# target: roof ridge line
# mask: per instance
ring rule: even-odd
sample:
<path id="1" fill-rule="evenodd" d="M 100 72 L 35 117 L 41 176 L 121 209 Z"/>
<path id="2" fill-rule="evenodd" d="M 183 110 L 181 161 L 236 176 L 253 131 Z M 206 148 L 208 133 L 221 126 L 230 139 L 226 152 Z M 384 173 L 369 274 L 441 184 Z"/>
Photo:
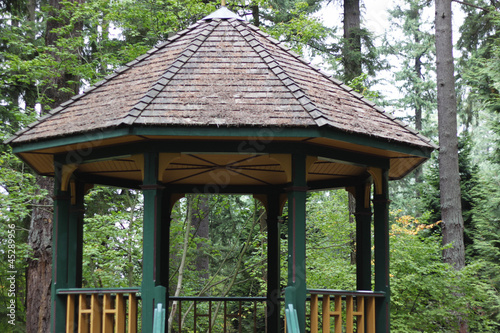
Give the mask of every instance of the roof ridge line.
<path id="1" fill-rule="evenodd" d="M 250 28 L 258 33 L 275 45 L 279 45 L 281 43 L 251 24 L 245 21 L 243 22 L 234 20 L 229 22 L 240 34 L 248 44 L 259 56 L 282 83 L 287 88 L 300 104 L 304 110 L 312 119 L 320 127 L 330 122 L 325 116 L 321 110 L 316 106 L 314 102 L 309 99 L 301 86 L 296 81 L 292 79 L 282 67 L 278 60 L 275 59 L 269 52 L 265 50 L 255 36 L 247 30 L 243 29 L 238 29 L 239 26 L 244 25 L 248 25 Z M 246 35 L 242 33 L 246 31 Z"/>
<path id="2" fill-rule="evenodd" d="M 55 108 L 33 122 L 29 123 L 26 127 L 16 132 L 6 140 L 3 142 L 6 144 L 10 143 L 20 136 L 28 131 L 39 123 L 57 114 L 66 107 L 82 98 L 92 91 L 108 82 L 115 77 L 125 72 L 133 66 L 151 56 L 188 32 L 198 28 L 203 22 L 203 20 L 199 20 L 188 28 L 177 33 L 174 36 L 167 38 L 167 40 L 153 47 L 146 52 L 114 70 L 109 74 L 104 77 L 79 94 L 71 96 L 68 100 L 60 104 Z"/>
<path id="3" fill-rule="evenodd" d="M 196 52 L 208 37 L 220 23 L 220 20 L 214 19 L 215 20 L 206 21 L 205 25 L 212 28 L 207 29 L 207 28 L 202 29 L 184 49 L 172 62 L 158 80 L 154 83 L 137 103 L 132 107 L 128 113 L 117 125 L 125 124 L 128 125 L 132 125 L 142 113 L 151 103 L 156 97 L 169 83 L 178 72 Z M 190 29 L 184 30 L 184 35 L 188 30 L 191 32 L 200 27 L 203 22 Z M 176 35 L 175 39 L 181 37 Z"/>

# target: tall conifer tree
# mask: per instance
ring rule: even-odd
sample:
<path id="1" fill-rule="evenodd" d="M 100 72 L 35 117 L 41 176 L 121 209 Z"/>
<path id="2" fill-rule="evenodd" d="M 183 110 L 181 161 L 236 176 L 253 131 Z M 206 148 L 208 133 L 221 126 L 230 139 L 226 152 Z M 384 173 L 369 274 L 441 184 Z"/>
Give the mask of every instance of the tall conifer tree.
<path id="1" fill-rule="evenodd" d="M 442 232 L 444 249 L 443 254 L 443 261 L 453 266 L 457 270 L 462 270 L 465 266 L 464 223 L 462 213 L 460 179 L 458 157 L 457 116 L 457 106 L 455 88 L 452 30 L 452 19 L 451 0 L 436 0 L 435 6 L 436 53 L 438 116 L 438 122 L 440 149 L 439 156 L 440 196 L 442 220 Z M 467 323 L 457 313 L 457 318 L 460 323 L 460 332 L 468 332 Z"/>
<path id="2" fill-rule="evenodd" d="M 458 162 L 457 112 L 454 71 L 451 14 L 451 0 L 436 0 L 435 24 L 436 34 L 436 55 L 438 111 L 439 143 L 440 143 L 439 162 L 441 205 L 443 224 L 442 232 L 444 246 L 450 245 L 443 250 L 443 260 L 459 270 L 465 267 L 465 256 L 463 235 L 464 231 L 464 224 L 462 215 L 460 181 Z"/>

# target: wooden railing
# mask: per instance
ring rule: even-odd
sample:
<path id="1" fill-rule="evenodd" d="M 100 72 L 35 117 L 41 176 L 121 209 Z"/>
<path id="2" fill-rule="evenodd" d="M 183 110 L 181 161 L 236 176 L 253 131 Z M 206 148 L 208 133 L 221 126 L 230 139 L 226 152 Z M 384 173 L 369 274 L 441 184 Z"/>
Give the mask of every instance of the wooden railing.
<path id="1" fill-rule="evenodd" d="M 375 299 L 378 297 L 384 297 L 384 292 L 359 291 L 315 290 L 309 290 L 310 296 L 310 333 L 318 333 L 320 325 L 323 333 L 331 332 L 338 333 L 346 332 L 347 333 L 375 333 Z"/>
<path id="2" fill-rule="evenodd" d="M 205 332 L 212 333 L 219 332 L 223 333 L 228 332 L 265 332 L 266 304 L 266 297 L 169 297 L 170 307 L 168 313 L 171 313 L 172 306 L 176 306 L 175 315 L 170 319 L 172 327 L 172 332 L 180 332 L 187 328 L 194 333 L 199 332 Z"/>
<path id="3" fill-rule="evenodd" d="M 66 295 L 67 299 L 66 332 L 71 333 L 75 332 L 82 333 L 137 333 L 138 313 L 138 302 L 136 294 L 140 290 L 136 288 L 97 289 L 58 289 L 57 295 Z"/>
<path id="4" fill-rule="evenodd" d="M 267 324 L 265 320 L 267 310 L 265 297 L 169 297 L 170 302 L 165 321 L 166 321 L 175 303 L 175 316 L 170 318 L 171 332 L 180 332 L 184 329 L 188 329 L 193 332 L 223 333 L 228 332 L 265 332 Z M 119 288 L 117 289 L 58 289 L 57 294 L 67 298 L 66 333 L 138 333 L 138 288 Z M 385 296 L 384 292 L 361 291 L 309 290 L 310 311 L 308 315 L 308 325 L 311 333 L 318 333 L 320 328 L 322 333 L 355 333 L 375 333 L 375 298 Z"/>

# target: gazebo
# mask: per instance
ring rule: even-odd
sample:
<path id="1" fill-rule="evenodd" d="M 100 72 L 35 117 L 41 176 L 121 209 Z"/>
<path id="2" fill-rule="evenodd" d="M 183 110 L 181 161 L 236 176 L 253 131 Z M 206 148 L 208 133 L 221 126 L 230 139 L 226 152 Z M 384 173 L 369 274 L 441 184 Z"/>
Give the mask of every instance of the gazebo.
<path id="1" fill-rule="evenodd" d="M 299 332 L 306 332 L 306 300 L 310 302 L 308 327 L 313 333 L 318 325 L 318 301 L 323 303 L 323 311 L 319 311 L 324 328 L 332 317 L 337 330 L 343 317 L 348 327 L 357 323 L 358 332 L 389 332 L 389 267 L 388 180 L 402 178 L 425 161 L 436 147 L 429 140 L 394 118 L 350 88 L 314 67 L 272 38 L 227 9 L 221 8 L 129 63 L 82 94 L 74 97 L 8 140 L 15 153 L 38 173 L 55 178 L 54 209 L 52 308 L 52 332 L 72 332 L 83 325 L 92 332 L 110 331 L 116 326 L 119 332 L 134 332 L 138 294 L 142 303 L 142 332 L 152 332 L 157 306 L 167 308 L 173 297 L 168 294 L 170 212 L 174 203 L 186 193 L 226 193 L 251 194 L 263 202 L 267 212 L 268 242 L 268 294 L 267 332 L 280 332 L 280 309 L 286 305 L 291 317 L 296 312 Z M 85 189 L 90 184 L 101 184 L 142 190 L 144 197 L 143 285 L 135 289 L 82 290 L 83 204 Z M 356 197 L 357 291 L 307 290 L 305 246 L 306 195 L 309 191 L 344 187 Z M 288 201 L 288 275 L 285 296 L 280 288 L 279 217 Z M 334 309 L 330 309 L 330 298 L 334 301 Z"/>

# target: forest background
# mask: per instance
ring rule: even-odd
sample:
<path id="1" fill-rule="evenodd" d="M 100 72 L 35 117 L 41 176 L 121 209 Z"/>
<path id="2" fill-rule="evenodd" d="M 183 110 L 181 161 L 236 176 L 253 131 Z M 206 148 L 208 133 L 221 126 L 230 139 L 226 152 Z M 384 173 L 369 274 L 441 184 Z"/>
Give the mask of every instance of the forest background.
<path id="1" fill-rule="evenodd" d="M 443 261 L 442 227 L 440 202 L 438 152 L 430 161 L 403 180 L 391 182 L 391 327 L 394 332 L 456 332 L 464 321 L 470 332 L 500 332 L 500 94 L 500 4 L 492 0 L 455 1 L 453 8 L 464 19 L 455 31 L 455 59 L 462 213 L 464 221 L 465 268 L 458 270 Z M 181 30 L 215 10 L 218 3 L 198 0 L 0 0 L 0 140 L 4 140 L 73 95 L 79 93 L 177 31 Z M 387 21 L 381 24 L 385 34 L 364 24 L 363 17 L 370 15 L 359 1 L 297 0 L 255 0 L 242 3 L 229 1 L 228 7 L 379 104 L 438 143 L 437 98 L 433 11 L 433 2 L 425 0 L 398 0 L 391 4 Z M 264 296 L 266 281 L 266 232 L 263 209 L 253 198 L 245 196 L 187 196 L 176 205 L 172 227 L 171 294 L 225 296 Z M 30 295 L 38 287 L 36 278 L 50 280 L 50 237 L 52 210 L 50 181 L 36 175 L 13 155 L 9 147 L 2 145 L 0 152 L 0 330 L 10 332 L 34 332 L 49 321 L 42 302 L 46 289 Z M 95 187 L 86 196 L 84 287 L 140 286 L 142 255 L 142 193 L 125 189 Z M 355 289 L 355 259 L 352 217 L 349 213 L 350 199 L 346 190 L 309 193 L 307 225 L 307 279 L 309 288 Z M 8 322 L 11 276 L 15 271 L 15 326 Z M 338 15 L 321 20 L 318 13 L 326 6 L 338 8 Z M 286 252 L 286 224 L 282 224 L 282 253 Z M 7 250 L 15 247 L 15 259 Z"/>

